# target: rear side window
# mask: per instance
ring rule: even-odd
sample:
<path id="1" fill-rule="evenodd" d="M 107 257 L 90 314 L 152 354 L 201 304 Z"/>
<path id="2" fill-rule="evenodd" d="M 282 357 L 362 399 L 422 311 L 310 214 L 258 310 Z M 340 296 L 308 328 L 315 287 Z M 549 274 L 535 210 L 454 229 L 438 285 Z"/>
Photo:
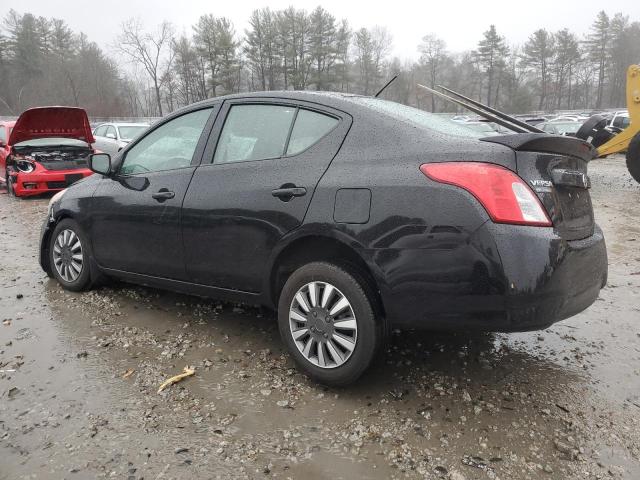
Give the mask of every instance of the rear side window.
<path id="1" fill-rule="evenodd" d="M 214 156 L 214 163 L 227 163 L 276 158 L 282 157 L 296 109 L 295 107 L 274 105 L 233 105 L 228 113 Z"/>
<path id="2" fill-rule="evenodd" d="M 333 129 L 338 124 L 338 119 L 330 116 L 307 110 L 301 109 L 298 112 L 287 149 L 287 155 L 294 155 L 306 149 L 314 144 Z"/>

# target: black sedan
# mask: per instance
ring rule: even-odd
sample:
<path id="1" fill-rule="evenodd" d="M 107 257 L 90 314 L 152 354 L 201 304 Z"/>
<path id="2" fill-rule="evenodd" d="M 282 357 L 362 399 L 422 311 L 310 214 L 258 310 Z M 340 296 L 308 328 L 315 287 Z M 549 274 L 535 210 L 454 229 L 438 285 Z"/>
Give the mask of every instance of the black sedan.
<path id="1" fill-rule="evenodd" d="M 203 296 L 268 306 L 277 310 L 281 335 L 297 364 L 314 379 L 327 384 L 346 384 L 358 378 L 376 357 L 390 328 L 459 329 L 514 331 L 541 329 L 591 306 L 607 279 L 607 257 L 602 233 L 595 223 L 588 189 L 587 164 L 594 152 L 590 145 L 577 139 L 532 133 L 488 137 L 417 109 L 370 97 L 310 92 L 270 92 L 217 98 L 189 106 L 161 120 L 112 159 L 106 154 L 93 154 L 89 164 L 95 173 L 52 198 L 42 233 L 40 262 L 44 270 L 65 288 L 79 292 L 108 277 Z"/>

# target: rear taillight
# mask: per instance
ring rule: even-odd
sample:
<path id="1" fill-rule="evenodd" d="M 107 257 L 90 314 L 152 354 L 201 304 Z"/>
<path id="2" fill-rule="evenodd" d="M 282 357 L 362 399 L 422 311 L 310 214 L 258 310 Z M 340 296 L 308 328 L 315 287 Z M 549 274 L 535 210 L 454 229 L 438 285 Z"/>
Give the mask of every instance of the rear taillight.
<path id="1" fill-rule="evenodd" d="M 469 162 L 426 163 L 420 166 L 420 170 L 429 178 L 435 181 L 456 186 L 465 189 L 470 193 L 480 202 L 494 222 L 512 224 L 544 226 L 552 226 L 551 222 L 537 197 L 524 181 L 513 172 L 504 167 L 494 164 Z"/>

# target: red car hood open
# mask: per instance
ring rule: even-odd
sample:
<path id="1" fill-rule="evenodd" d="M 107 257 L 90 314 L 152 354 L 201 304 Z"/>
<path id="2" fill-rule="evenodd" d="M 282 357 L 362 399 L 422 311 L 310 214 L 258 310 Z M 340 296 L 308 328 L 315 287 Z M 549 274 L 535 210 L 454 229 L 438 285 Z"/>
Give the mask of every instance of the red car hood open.
<path id="1" fill-rule="evenodd" d="M 95 141 L 91 130 L 89 121 L 85 110 L 80 108 L 55 106 L 51 107 L 41 107 L 29 109 L 22 113 L 16 122 L 10 135 L 9 141 L 10 145 L 29 140 L 41 138 L 56 137 L 71 138 L 91 143 Z"/>

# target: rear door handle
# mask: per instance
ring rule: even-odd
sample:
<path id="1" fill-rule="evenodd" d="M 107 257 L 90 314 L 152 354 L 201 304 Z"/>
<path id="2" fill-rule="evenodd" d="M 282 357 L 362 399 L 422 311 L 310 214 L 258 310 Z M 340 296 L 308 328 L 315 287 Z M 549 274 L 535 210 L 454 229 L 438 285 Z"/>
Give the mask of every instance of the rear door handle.
<path id="1" fill-rule="evenodd" d="M 306 189 L 303 187 L 296 187 L 294 186 L 290 187 L 286 187 L 282 187 L 277 189 L 272 190 L 272 196 L 277 197 L 283 201 L 288 201 L 295 197 L 300 197 L 306 195 Z"/>
<path id="2" fill-rule="evenodd" d="M 165 188 L 162 188 L 157 192 L 153 194 L 152 193 L 152 197 L 160 202 L 162 202 L 168 199 L 171 199 L 175 197 L 175 193 Z"/>

